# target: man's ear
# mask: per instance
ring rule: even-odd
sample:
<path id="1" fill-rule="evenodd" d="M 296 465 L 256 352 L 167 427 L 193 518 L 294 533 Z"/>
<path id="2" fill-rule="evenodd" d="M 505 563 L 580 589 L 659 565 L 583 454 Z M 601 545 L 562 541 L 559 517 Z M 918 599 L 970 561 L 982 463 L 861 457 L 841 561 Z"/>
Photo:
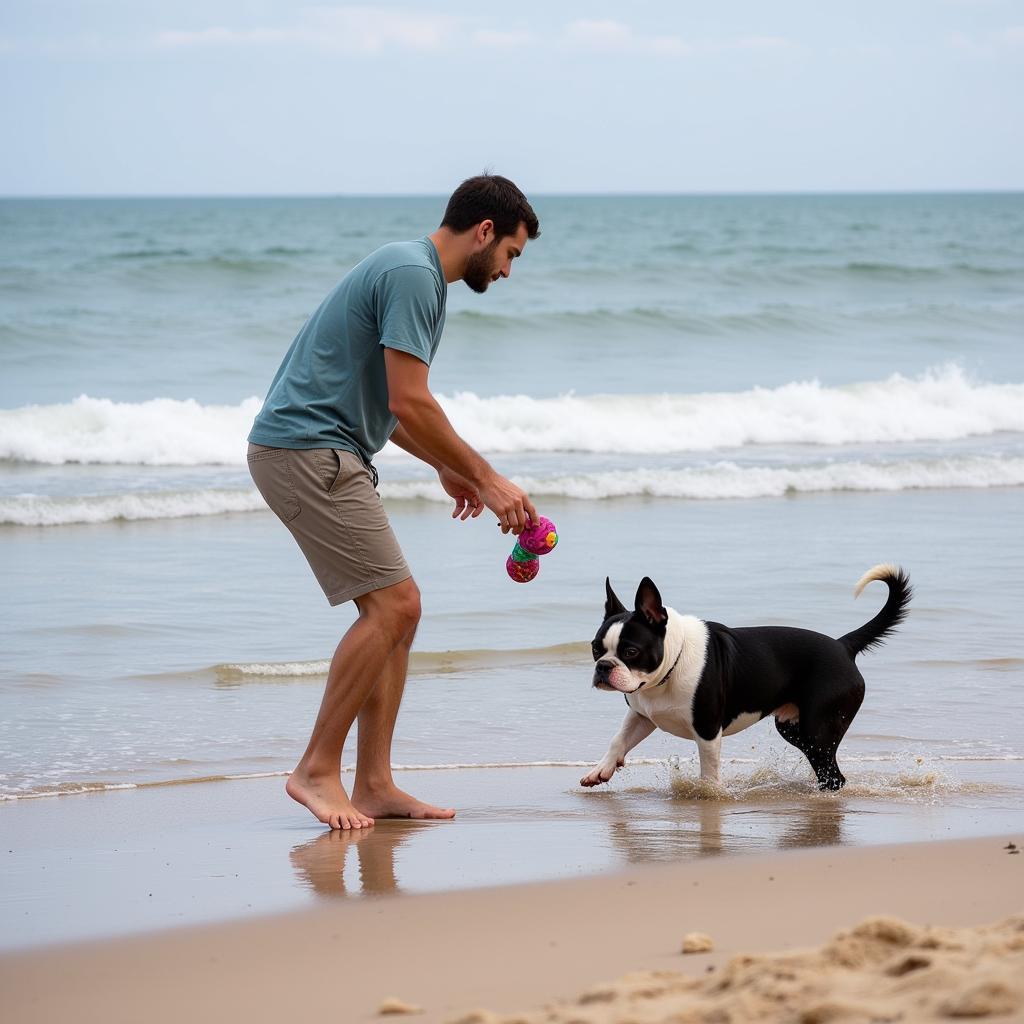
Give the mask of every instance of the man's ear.
<path id="1" fill-rule="evenodd" d="M 663 627 L 667 624 L 668 616 L 657 587 L 649 577 L 644 577 L 638 588 L 635 601 L 635 610 L 639 613 L 643 614 L 650 624 Z"/>
<path id="2" fill-rule="evenodd" d="M 613 590 L 610 583 L 610 578 L 606 577 L 606 592 L 605 615 L 606 619 L 614 615 L 624 613 L 626 609 Z"/>

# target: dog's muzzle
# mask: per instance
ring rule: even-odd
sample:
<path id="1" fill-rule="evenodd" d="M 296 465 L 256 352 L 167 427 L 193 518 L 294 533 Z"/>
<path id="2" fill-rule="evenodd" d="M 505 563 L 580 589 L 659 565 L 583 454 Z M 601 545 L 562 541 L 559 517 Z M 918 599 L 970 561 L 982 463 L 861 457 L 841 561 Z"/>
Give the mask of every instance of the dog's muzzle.
<path id="1" fill-rule="evenodd" d="M 636 687 L 632 685 L 634 681 L 627 668 L 616 662 L 600 660 L 595 665 L 593 681 L 593 687 L 611 691 L 625 693 L 632 692 Z M 614 684 L 616 675 L 618 675 L 620 684 L 623 680 L 624 675 L 628 681 L 626 686 Z"/>

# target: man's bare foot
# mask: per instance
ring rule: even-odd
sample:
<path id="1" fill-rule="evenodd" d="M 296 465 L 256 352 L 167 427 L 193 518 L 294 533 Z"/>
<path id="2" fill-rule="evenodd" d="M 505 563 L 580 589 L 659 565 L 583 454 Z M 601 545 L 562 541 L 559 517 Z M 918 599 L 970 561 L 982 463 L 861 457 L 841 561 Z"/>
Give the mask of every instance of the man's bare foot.
<path id="1" fill-rule="evenodd" d="M 375 818 L 404 818 L 438 820 L 455 818 L 456 812 L 453 808 L 441 808 L 422 802 L 392 785 L 373 789 L 360 786 L 357 779 L 353 792 L 353 800 L 364 812 Z"/>
<path id="2" fill-rule="evenodd" d="M 334 829 L 355 829 L 371 827 L 374 823 L 373 817 L 356 809 L 348 797 L 337 775 L 325 776 L 312 776 L 296 767 L 286 782 L 286 793 L 309 810 L 318 820 Z"/>

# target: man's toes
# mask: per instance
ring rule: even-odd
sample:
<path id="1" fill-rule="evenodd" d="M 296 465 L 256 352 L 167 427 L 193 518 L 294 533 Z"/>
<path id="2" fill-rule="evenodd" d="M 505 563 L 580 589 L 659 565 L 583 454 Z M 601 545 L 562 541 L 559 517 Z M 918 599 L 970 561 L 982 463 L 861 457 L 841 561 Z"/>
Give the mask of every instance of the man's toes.
<path id="1" fill-rule="evenodd" d="M 428 805 L 425 809 L 424 817 L 436 819 L 449 819 L 455 817 L 456 812 L 454 808 L 441 808 Z"/>

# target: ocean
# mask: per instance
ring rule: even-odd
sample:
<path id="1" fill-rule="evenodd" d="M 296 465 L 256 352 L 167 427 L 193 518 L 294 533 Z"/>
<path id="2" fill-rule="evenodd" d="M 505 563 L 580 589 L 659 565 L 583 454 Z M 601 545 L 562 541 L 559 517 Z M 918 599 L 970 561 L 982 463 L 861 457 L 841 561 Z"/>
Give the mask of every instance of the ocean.
<path id="1" fill-rule="evenodd" d="M 917 591 L 906 626 L 878 652 L 862 658 L 868 698 L 840 752 L 840 764 L 860 796 L 958 806 L 1019 807 L 1024 763 L 1024 344 L 1024 198 L 1021 194 L 868 196 L 536 197 L 542 235 L 485 296 L 451 285 L 446 331 L 430 382 L 459 433 L 528 491 L 562 538 L 531 585 L 513 585 L 503 569 L 510 546 L 489 517 L 454 524 L 432 474 L 399 451 L 379 455 L 380 490 L 423 593 L 424 612 L 394 751 L 398 765 L 472 772 L 488 765 L 543 765 L 566 791 L 604 751 L 625 706 L 590 686 L 588 641 L 599 623 L 606 575 L 625 599 L 648 574 L 673 608 L 733 625 L 791 623 L 838 635 L 871 618 L 885 597 L 876 584 L 854 604 L 851 588 L 865 570 L 884 560 L 904 565 Z M 287 773 L 305 746 L 334 644 L 352 619 L 351 608 L 329 609 L 287 531 L 266 511 L 245 470 L 245 436 L 272 376 L 298 328 L 345 271 L 380 243 L 429 233 L 444 210 L 442 197 L 409 198 L 12 200 L 0 201 L 0 800 L 93 798 L 69 794 Z M 811 771 L 766 722 L 724 742 L 724 784 L 736 799 L 765 786 L 811 793 Z M 690 777 L 697 769 L 692 745 L 657 734 L 635 751 L 638 767 Z M 515 797 L 496 787 L 494 805 Z"/>

